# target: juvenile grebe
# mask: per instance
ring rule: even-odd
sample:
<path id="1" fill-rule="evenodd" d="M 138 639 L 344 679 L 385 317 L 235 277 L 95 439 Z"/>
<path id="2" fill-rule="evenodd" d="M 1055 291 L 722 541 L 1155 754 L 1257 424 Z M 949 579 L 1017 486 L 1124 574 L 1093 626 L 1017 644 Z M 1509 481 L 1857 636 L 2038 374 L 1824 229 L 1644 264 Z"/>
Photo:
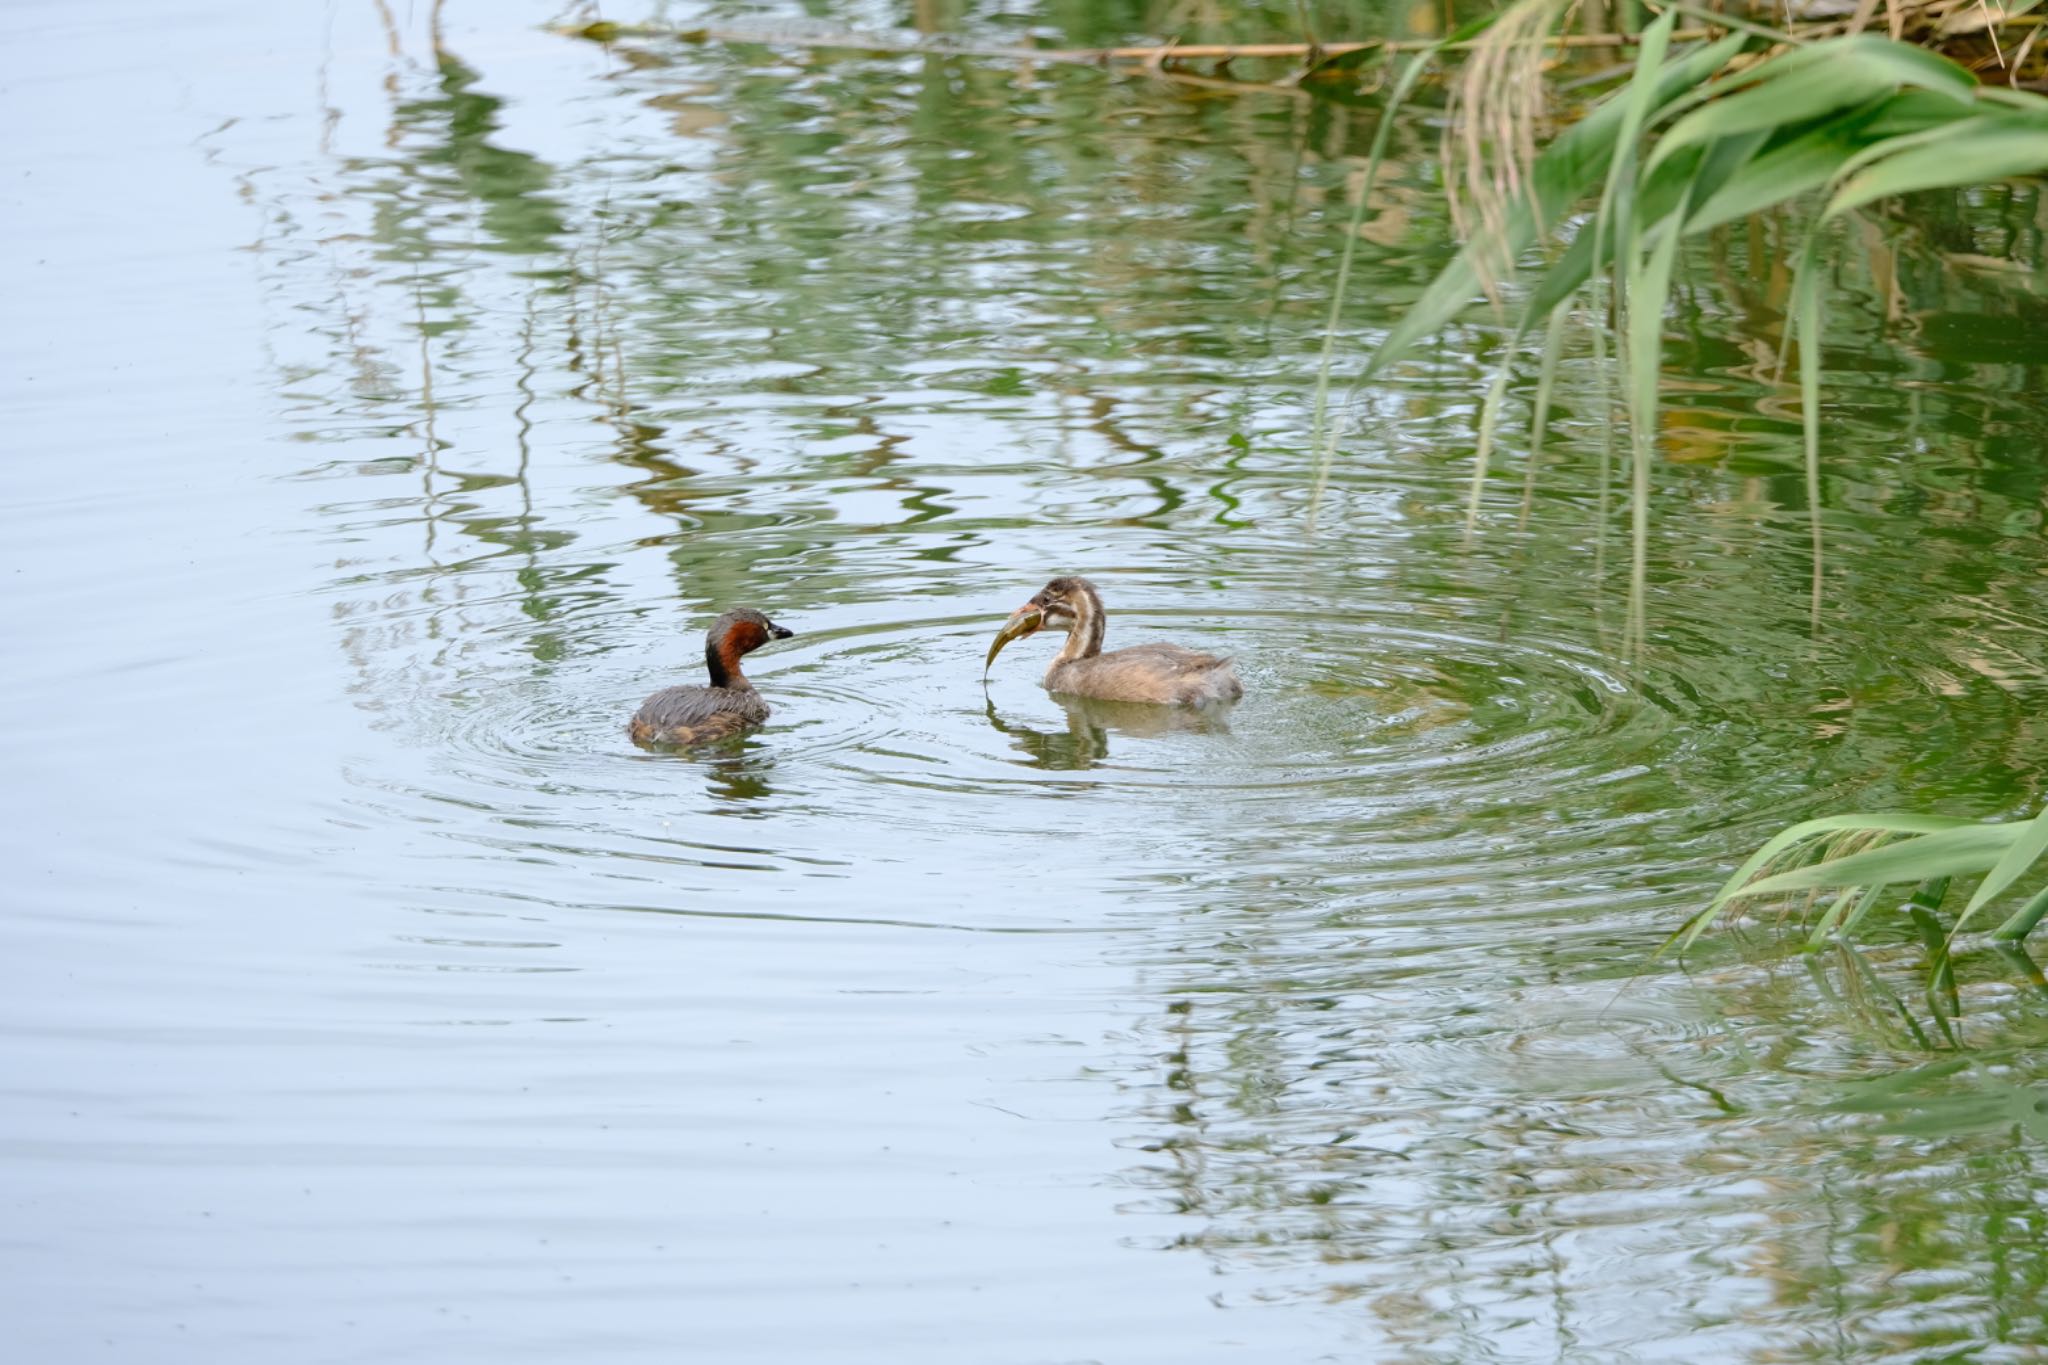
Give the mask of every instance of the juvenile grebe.
<path id="1" fill-rule="evenodd" d="M 1229 659 L 1164 643 L 1152 643 L 1101 653 L 1107 618 L 1097 588 L 1083 577 L 1056 578 L 1011 616 L 989 649 L 984 672 L 1008 642 L 1049 626 L 1067 629 L 1069 639 L 1049 667 L 1043 682 L 1049 691 L 1102 700 L 1196 706 L 1236 700 L 1244 691 Z"/>
<path id="2" fill-rule="evenodd" d="M 764 723 L 771 710 L 742 672 L 740 661 L 744 655 L 773 640 L 790 638 L 794 634 L 753 609 L 736 609 L 723 614 L 707 631 L 705 653 L 710 686 L 675 686 L 656 692 L 644 702 L 629 723 L 629 735 L 636 744 L 694 746 L 727 738 Z"/>

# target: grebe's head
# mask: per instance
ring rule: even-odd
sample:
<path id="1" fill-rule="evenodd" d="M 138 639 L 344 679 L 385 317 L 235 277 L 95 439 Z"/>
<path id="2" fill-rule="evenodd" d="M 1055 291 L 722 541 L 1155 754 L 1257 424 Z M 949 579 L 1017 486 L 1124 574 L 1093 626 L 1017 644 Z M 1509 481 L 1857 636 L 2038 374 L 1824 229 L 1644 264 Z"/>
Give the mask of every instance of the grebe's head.
<path id="1" fill-rule="evenodd" d="M 706 635 L 705 658 L 712 686 L 745 689 L 750 687 L 741 670 L 740 659 L 745 655 L 773 640 L 789 638 L 795 633 L 776 624 L 758 610 L 741 608 L 726 612 L 713 623 Z"/>
<path id="2" fill-rule="evenodd" d="M 735 659 L 774 640 L 791 638 L 795 632 L 776 624 L 760 611 L 748 608 L 740 608 L 726 612 L 715 621 L 707 633 L 706 642 L 708 648 Z"/>
<path id="3" fill-rule="evenodd" d="M 1081 577 L 1061 577 L 1051 581 L 1035 595 L 1023 610 L 1036 609 L 1041 615 L 1045 626 L 1071 630 L 1081 617 L 1099 614 L 1101 605 L 1098 591 L 1090 581 Z"/>
<path id="4" fill-rule="evenodd" d="M 985 673 L 995 658 L 1009 642 L 1049 627 L 1071 632 L 1081 621 L 1099 622 L 1103 614 L 1098 591 L 1089 580 L 1079 577 L 1055 578 L 1012 614 L 992 644 L 985 661 Z"/>

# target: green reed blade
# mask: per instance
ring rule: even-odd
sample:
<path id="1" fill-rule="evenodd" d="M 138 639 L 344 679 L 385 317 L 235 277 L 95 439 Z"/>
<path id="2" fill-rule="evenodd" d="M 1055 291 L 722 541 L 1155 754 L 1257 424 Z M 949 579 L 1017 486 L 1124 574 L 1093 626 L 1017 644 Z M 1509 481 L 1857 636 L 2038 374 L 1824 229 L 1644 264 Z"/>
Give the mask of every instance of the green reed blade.
<path id="1" fill-rule="evenodd" d="M 1877 199 L 1929 189 L 1991 182 L 2048 169 L 2048 113 L 2036 118 L 2016 118 L 1982 122 L 1967 133 L 1928 139 L 1918 145 L 1886 157 L 1851 176 L 1828 203 L 1825 216 L 1832 217 Z"/>
<path id="2" fill-rule="evenodd" d="M 1516 196 L 1499 239 L 1467 244 L 1437 276 L 1389 332 L 1361 372 L 1361 381 L 1382 372 L 1423 337 L 1438 330 L 1482 292 L 1478 264 L 1483 259 L 1514 259 L 1534 241 L 1539 230 L 1548 231 L 1608 173 L 1625 115 L 1625 102 L 1611 97 L 1558 138 L 1530 167 L 1531 195 Z M 1647 101 L 1654 110 L 1708 79 L 1751 40 L 1744 35 L 1732 34 L 1660 66 Z"/>
<path id="3" fill-rule="evenodd" d="M 1335 343 L 1343 304 L 1347 296 L 1359 237 L 1370 198 L 1384 159 L 1398 112 L 1435 55 L 1434 50 L 1414 54 L 1405 64 L 1389 94 L 1377 126 L 1347 232 L 1324 331 L 1313 403 L 1312 442 L 1320 447 L 1324 433 Z"/>
<path id="4" fill-rule="evenodd" d="M 2048 888 L 2043 888 L 2017 912 L 1992 931 L 1991 938 L 2009 942 L 2025 938 L 2048 912 Z"/>
<path id="5" fill-rule="evenodd" d="M 1753 877 L 1791 847 L 1825 834 L 1841 832 L 1925 834 L 1969 826 L 1975 823 L 1961 818 L 1912 814 L 1857 813 L 1820 817 L 1792 825 L 1769 840 L 1738 868 L 1715 896 L 1716 903 L 1732 898 Z"/>
<path id="6" fill-rule="evenodd" d="M 1661 138 L 1647 166 L 1652 170 L 1683 149 L 1742 134 L 1785 128 L 1865 104 L 1895 88 L 1883 73 L 1849 62 L 1819 66 L 1799 81 L 1770 81 L 1697 108 L 1676 121 Z"/>
<path id="7" fill-rule="evenodd" d="M 1852 935 L 1860 925 L 1862 921 L 1878 903 L 1886 889 L 1885 885 L 1879 884 L 1865 888 L 1855 906 L 1839 926 L 1839 932 L 1844 936 Z"/>
<path id="8" fill-rule="evenodd" d="M 1639 659 L 1646 629 L 1648 518 L 1651 461 L 1654 455 L 1662 357 L 1664 303 L 1669 292 L 1683 212 L 1683 202 L 1678 214 L 1667 220 L 1648 256 L 1631 269 L 1625 336 L 1629 382 L 1632 461 L 1630 603 L 1631 630 Z M 1633 255 L 1634 241 L 1625 244 Z"/>
<path id="9" fill-rule="evenodd" d="M 1981 907 L 2010 887 L 2048 853 L 2048 806 L 2035 817 L 2020 826 L 2011 846 L 1984 878 L 1958 918 L 1952 933 L 1960 933 Z"/>
<path id="10" fill-rule="evenodd" d="M 1913 881 L 1982 872 L 1992 867 L 2011 845 L 2018 826 L 1973 824 L 1888 843 L 1879 847 L 1765 877 L 1740 889 L 1735 895 L 1748 898 L 1823 887 L 1856 886 Z"/>
<path id="11" fill-rule="evenodd" d="M 1536 477 L 1548 430 L 1548 417 L 1560 358 L 1565 327 L 1569 317 L 1569 311 L 1561 307 L 1549 311 L 1532 409 L 1530 439 L 1526 460 L 1521 516 L 1522 523 L 1526 525 L 1533 499 Z"/>
<path id="12" fill-rule="evenodd" d="M 1807 938 L 1804 949 L 1809 952 L 1816 951 L 1824 945 L 1826 939 L 1854 902 L 1866 891 L 1852 887 L 1841 891 L 1813 927 Z"/>
<path id="13" fill-rule="evenodd" d="M 1310 497 L 1308 524 L 1312 533 L 1335 455 L 1336 434 L 1328 421 L 1328 397 L 1338 325 L 1346 297 L 1365 214 L 1400 110 L 1428 67 L 1448 44 L 1469 41 L 1491 27 L 1498 15 L 1487 15 L 1461 26 L 1427 49 L 1416 53 L 1405 63 L 1390 92 L 1375 133 L 1345 241 L 1322 341 L 1312 407 L 1311 448 L 1316 451 L 1316 470 Z"/>
<path id="14" fill-rule="evenodd" d="M 1489 466 L 1499 412 L 1511 372 L 1513 349 L 1512 345 L 1498 366 L 1482 404 L 1473 471 L 1469 490 L 1466 513 L 1466 533 L 1471 534 L 1476 528 L 1484 482 Z"/>
<path id="15" fill-rule="evenodd" d="M 1752 158 L 1702 201 L 1686 222 L 1687 235 L 1699 233 L 1802 196 L 1832 181 L 1867 144 L 1858 121 L 1830 121 Z"/>

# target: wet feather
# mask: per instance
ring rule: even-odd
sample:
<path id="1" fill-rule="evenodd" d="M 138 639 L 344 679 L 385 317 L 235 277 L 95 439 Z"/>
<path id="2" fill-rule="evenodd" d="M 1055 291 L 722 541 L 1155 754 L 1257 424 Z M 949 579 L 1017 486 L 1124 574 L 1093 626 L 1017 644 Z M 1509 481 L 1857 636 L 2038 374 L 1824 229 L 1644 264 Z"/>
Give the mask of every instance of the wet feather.
<path id="1" fill-rule="evenodd" d="M 794 633 L 775 624 L 759 611 L 740 609 L 723 614 L 705 634 L 705 657 L 710 686 L 674 686 L 660 690 L 646 699 L 628 723 L 629 736 L 636 745 L 690 747 L 728 739 L 764 723 L 771 713 L 768 703 L 756 692 L 741 669 L 741 656 L 775 639 L 789 638 Z"/>
<path id="2" fill-rule="evenodd" d="M 1094 585 L 1085 578 L 1065 577 L 1053 580 L 1012 616 L 989 650 L 985 668 L 1008 642 L 1046 627 L 1065 628 L 1068 639 L 1045 673 L 1044 684 L 1052 692 L 1106 701 L 1202 707 L 1240 699 L 1244 689 L 1230 659 L 1168 643 L 1150 643 L 1103 653 L 1107 614 Z"/>

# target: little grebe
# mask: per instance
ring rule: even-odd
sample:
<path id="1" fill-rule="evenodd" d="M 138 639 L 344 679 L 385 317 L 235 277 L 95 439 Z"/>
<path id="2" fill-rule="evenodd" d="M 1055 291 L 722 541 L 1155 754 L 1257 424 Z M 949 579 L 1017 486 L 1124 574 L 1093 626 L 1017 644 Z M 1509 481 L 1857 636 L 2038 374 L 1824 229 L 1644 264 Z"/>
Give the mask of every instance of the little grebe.
<path id="1" fill-rule="evenodd" d="M 794 634 L 753 609 L 736 609 L 723 614 L 707 631 L 705 654 L 710 686 L 675 686 L 656 692 L 644 702 L 629 723 L 629 735 L 636 744 L 694 746 L 728 738 L 765 722 L 771 710 L 741 671 L 740 657 L 773 640 L 790 638 Z"/>
<path id="2" fill-rule="evenodd" d="M 1008 642 L 1050 626 L 1067 629 L 1068 641 L 1049 666 L 1043 682 L 1050 691 L 1101 700 L 1195 706 L 1232 701 L 1242 696 L 1243 688 L 1229 659 L 1169 644 L 1152 643 L 1101 653 L 1107 617 L 1095 585 L 1082 577 L 1056 578 L 1011 616 L 989 649 L 984 671 Z"/>

